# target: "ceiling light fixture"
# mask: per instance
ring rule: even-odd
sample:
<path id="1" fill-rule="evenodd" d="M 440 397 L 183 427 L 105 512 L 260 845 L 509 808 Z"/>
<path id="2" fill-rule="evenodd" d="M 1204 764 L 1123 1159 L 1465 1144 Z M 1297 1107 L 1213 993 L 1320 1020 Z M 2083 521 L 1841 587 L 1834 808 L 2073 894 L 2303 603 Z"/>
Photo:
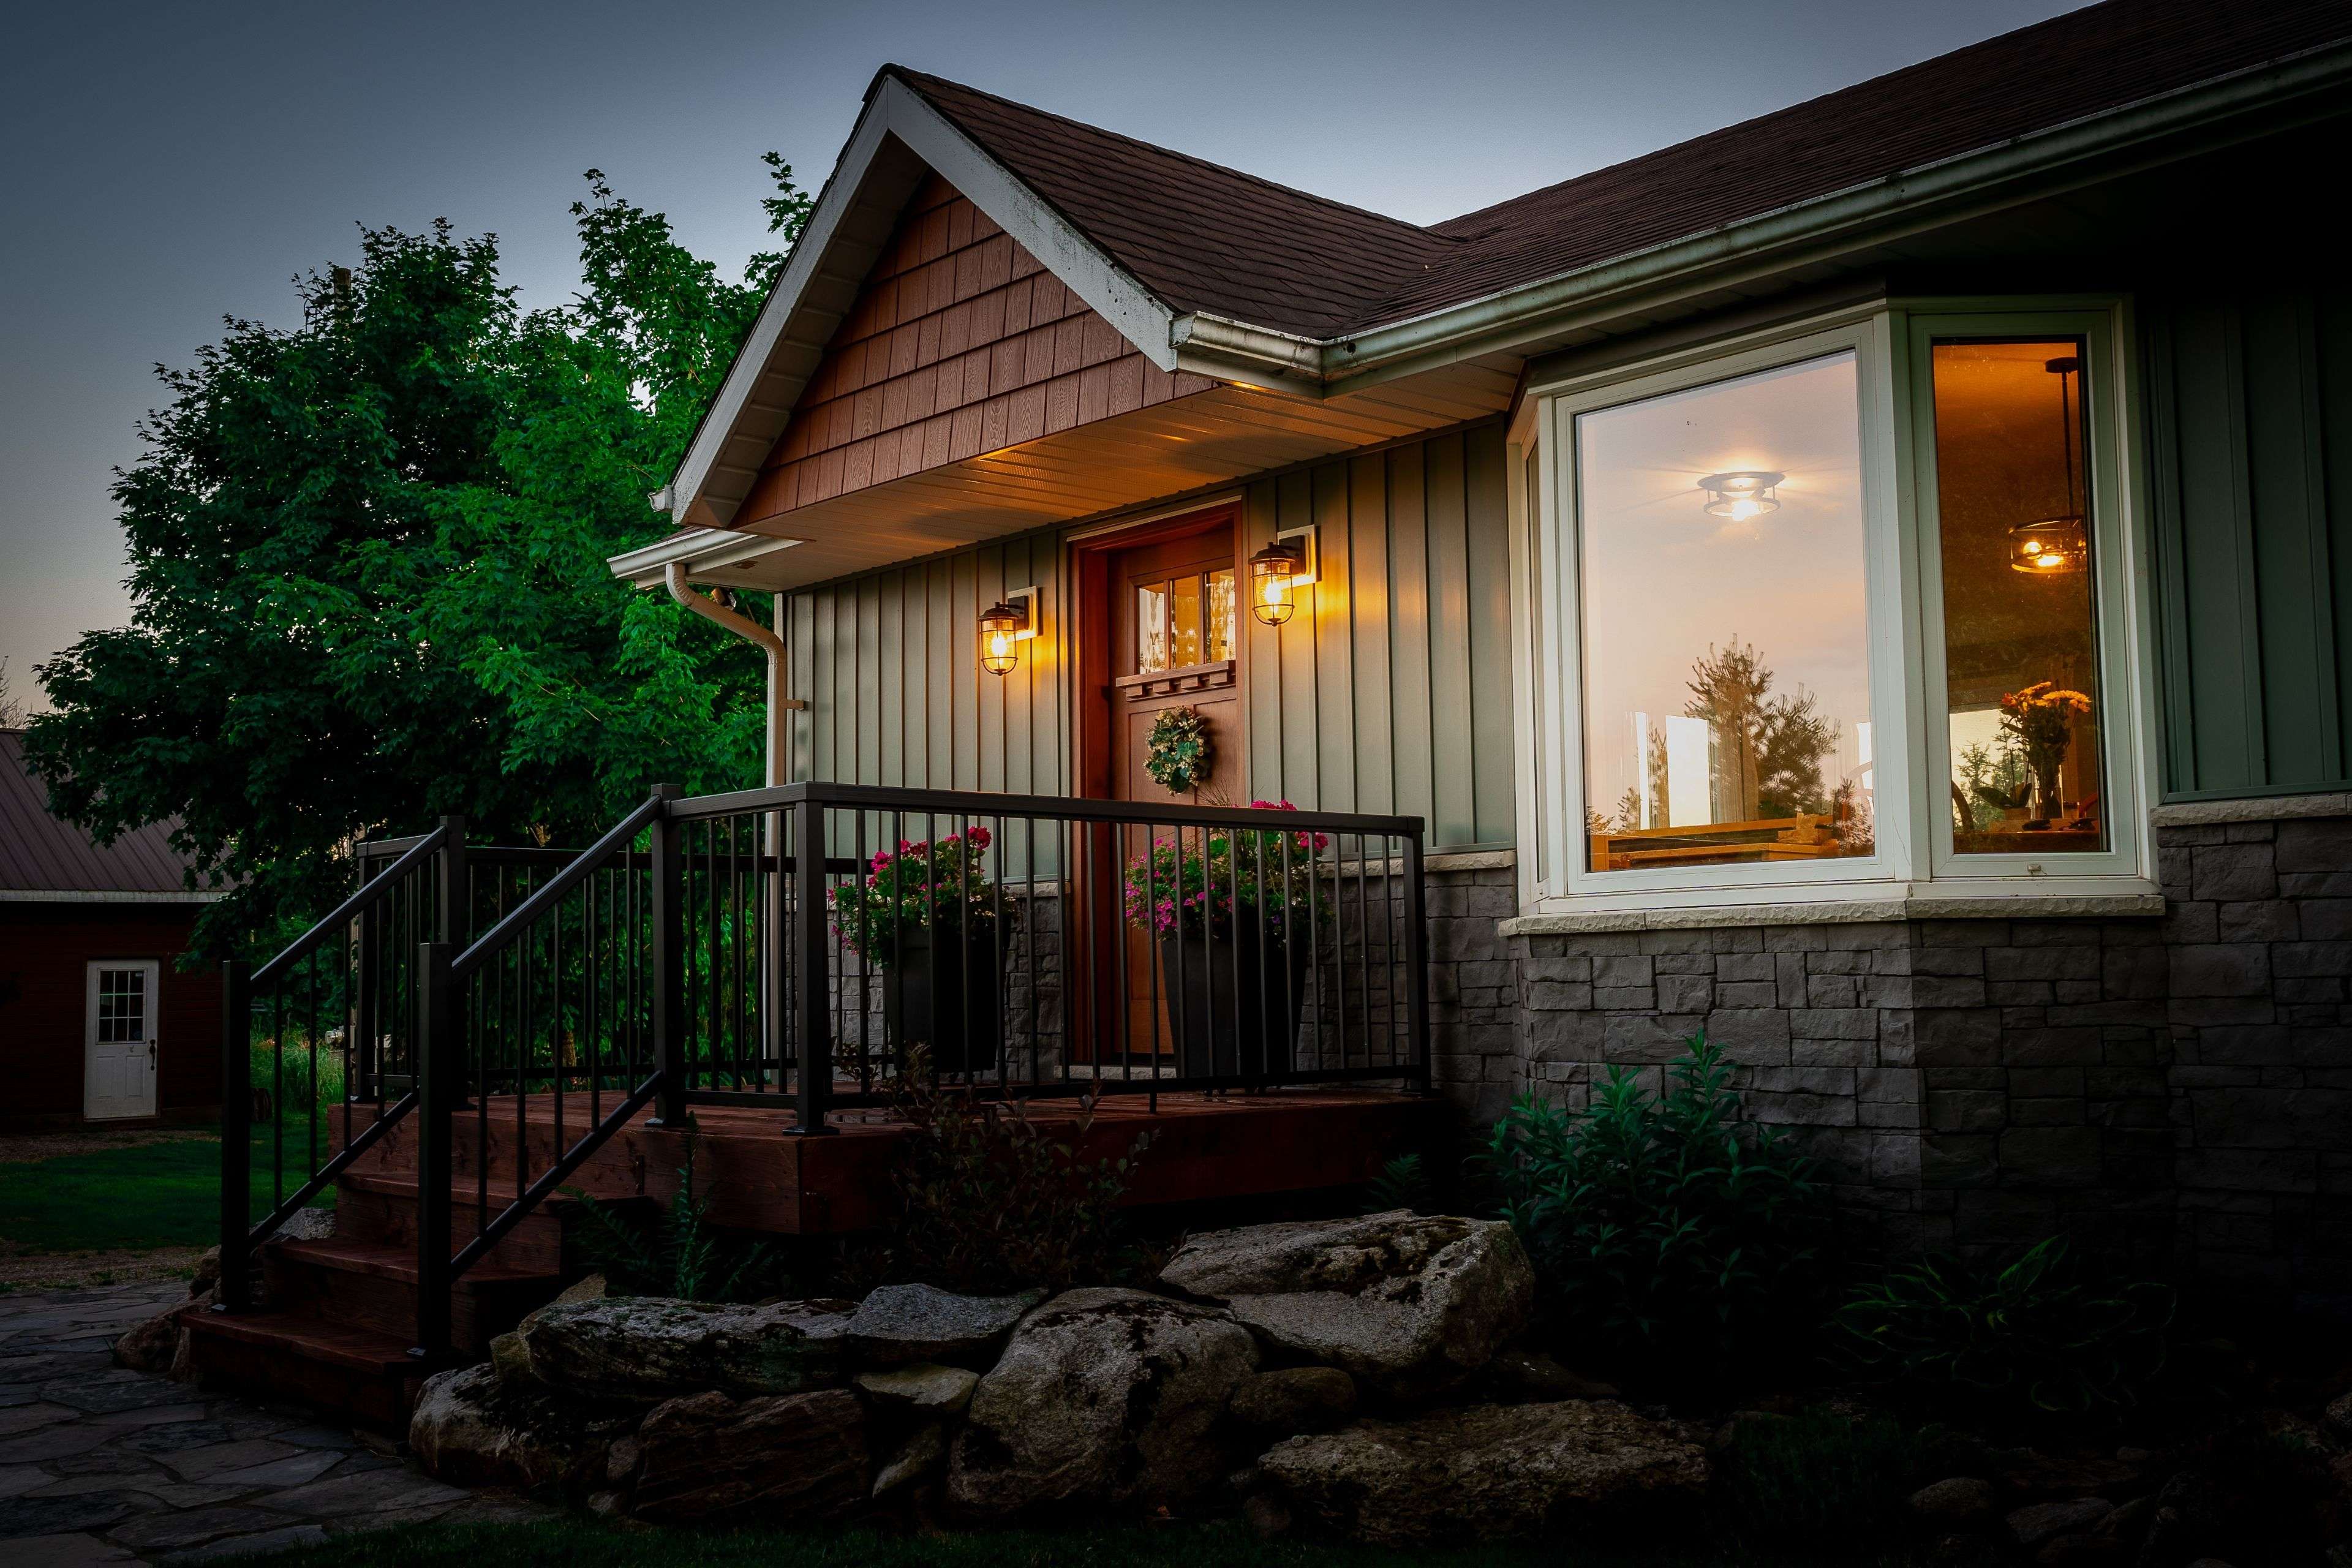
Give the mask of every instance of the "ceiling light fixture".
<path id="1" fill-rule="evenodd" d="M 1732 470 L 1703 476 L 1696 484 L 1712 498 L 1702 508 L 1706 514 L 1738 521 L 1748 521 L 1779 508 L 1777 488 L 1786 476 L 1780 472 L 1759 470 Z"/>

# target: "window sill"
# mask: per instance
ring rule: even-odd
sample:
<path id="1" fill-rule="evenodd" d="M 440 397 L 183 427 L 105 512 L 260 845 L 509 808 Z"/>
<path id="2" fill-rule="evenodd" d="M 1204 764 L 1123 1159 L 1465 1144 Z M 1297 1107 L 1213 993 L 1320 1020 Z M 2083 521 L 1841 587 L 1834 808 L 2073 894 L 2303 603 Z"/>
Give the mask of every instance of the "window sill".
<path id="1" fill-rule="evenodd" d="M 1496 929 L 1502 937 L 1677 930 L 1952 920 L 2145 919 L 2161 917 L 2168 911 L 2164 896 L 2152 892 L 2066 894 L 2036 892 L 1998 895 L 1916 895 L 1803 902 L 1602 909 L 1525 914 L 1501 921 Z"/>

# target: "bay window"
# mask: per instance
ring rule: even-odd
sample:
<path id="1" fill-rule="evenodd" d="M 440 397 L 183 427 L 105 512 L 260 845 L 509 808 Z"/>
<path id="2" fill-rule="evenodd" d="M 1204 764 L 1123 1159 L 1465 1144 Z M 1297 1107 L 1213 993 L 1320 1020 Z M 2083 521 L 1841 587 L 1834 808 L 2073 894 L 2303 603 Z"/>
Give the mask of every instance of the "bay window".
<path id="1" fill-rule="evenodd" d="M 2074 893 L 2140 890 L 2127 643 L 2128 595 L 2116 498 L 2114 331 L 2105 311 L 1917 313 L 1888 308 L 1811 330 L 1533 387 L 1521 425 L 1526 691 L 1533 695 L 1521 762 L 1537 853 L 1521 860 L 1534 911 L 2017 892 L 2021 881 Z"/>

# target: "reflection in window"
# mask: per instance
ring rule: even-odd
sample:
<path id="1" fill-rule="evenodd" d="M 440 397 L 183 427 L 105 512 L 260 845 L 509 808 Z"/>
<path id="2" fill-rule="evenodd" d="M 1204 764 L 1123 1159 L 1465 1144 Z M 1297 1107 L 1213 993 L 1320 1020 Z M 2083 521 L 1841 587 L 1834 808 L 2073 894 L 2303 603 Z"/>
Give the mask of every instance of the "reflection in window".
<path id="1" fill-rule="evenodd" d="M 1227 660 L 1234 657 L 1234 574 L 1230 568 L 1211 573 L 1207 580 L 1207 602 L 1209 624 L 1209 645 L 1206 657 L 1209 661 Z"/>
<path id="2" fill-rule="evenodd" d="M 1575 433 L 1582 610 L 1587 821 L 1591 870 L 1656 869 L 1696 865 L 1782 863 L 1868 854 L 1874 849 L 1874 778 L 1856 364 L 1850 351 L 1724 383 L 1578 416 Z"/>
<path id="3" fill-rule="evenodd" d="M 1171 586 L 1171 663 L 1177 667 L 1188 667 L 1202 662 L 1202 598 L 1201 579 L 1196 575 L 1175 578 Z"/>
<path id="4" fill-rule="evenodd" d="M 1164 585 L 1139 585 L 1136 590 L 1137 671 L 1142 674 L 1169 668 L 1167 626 L 1167 598 Z"/>
<path id="5" fill-rule="evenodd" d="M 1933 352 L 1937 489 L 1942 567 L 1954 847 L 1960 854 L 2089 852 L 2105 848 L 2088 518 L 2090 514 L 2080 341 L 1937 343 Z"/>

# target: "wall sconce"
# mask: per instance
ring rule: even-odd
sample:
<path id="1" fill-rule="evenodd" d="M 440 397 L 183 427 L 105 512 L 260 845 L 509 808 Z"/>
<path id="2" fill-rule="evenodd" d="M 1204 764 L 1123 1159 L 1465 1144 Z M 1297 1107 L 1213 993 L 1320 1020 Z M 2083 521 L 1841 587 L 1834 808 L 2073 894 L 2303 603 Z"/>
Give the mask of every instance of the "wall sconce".
<path id="1" fill-rule="evenodd" d="M 1697 486 L 1709 493 L 1710 499 L 1703 507 L 1704 513 L 1738 521 L 1747 521 L 1780 507 L 1776 488 L 1786 476 L 1779 471 L 1742 470 L 1711 474 L 1697 479 Z"/>
<path id="2" fill-rule="evenodd" d="M 984 611 L 979 620 L 982 668 L 1001 677 L 1017 667 L 1019 644 L 1037 636 L 1038 587 L 1032 585 L 1007 591 L 1005 598 Z"/>
<path id="3" fill-rule="evenodd" d="M 1263 624 L 1278 627 L 1292 618 L 1296 606 L 1294 589 L 1318 582 L 1317 530 L 1311 525 L 1277 532 L 1268 545 L 1250 557 L 1252 578 L 1251 605 L 1254 616 Z"/>

